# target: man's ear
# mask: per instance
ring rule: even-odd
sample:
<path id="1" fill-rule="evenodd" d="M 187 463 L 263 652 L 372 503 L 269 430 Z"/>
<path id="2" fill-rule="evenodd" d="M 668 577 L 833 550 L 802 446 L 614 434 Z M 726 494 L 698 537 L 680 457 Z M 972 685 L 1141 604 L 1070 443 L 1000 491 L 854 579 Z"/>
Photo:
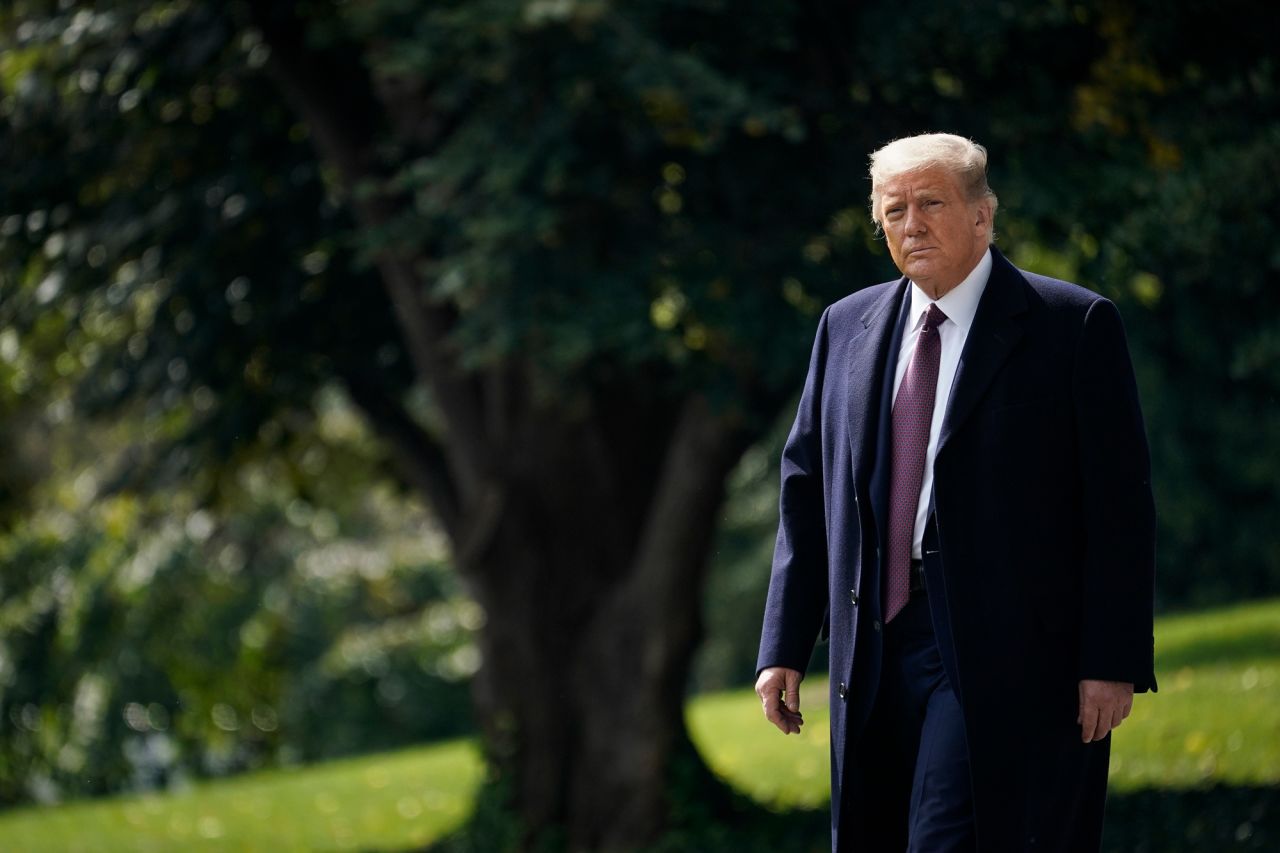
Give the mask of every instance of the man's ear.
<path id="1" fill-rule="evenodd" d="M 984 231 L 990 230 L 991 216 L 992 212 L 990 202 L 985 199 L 976 204 L 976 213 L 974 222 L 975 228 Z"/>

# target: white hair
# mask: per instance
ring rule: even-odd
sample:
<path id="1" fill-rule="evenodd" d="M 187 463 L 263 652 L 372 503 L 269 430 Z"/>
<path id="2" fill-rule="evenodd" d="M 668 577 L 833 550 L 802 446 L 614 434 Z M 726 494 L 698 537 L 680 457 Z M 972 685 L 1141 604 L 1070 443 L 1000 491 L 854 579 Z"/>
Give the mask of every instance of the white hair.
<path id="1" fill-rule="evenodd" d="M 987 151 L 983 146 L 958 135 L 942 133 L 928 133 L 896 139 L 875 151 L 870 156 L 870 175 L 872 186 L 870 200 L 872 217 L 879 233 L 883 224 L 881 205 L 881 188 L 889 179 L 933 167 L 942 167 L 952 173 L 970 202 L 989 200 L 991 214 L 988 223 L 988 239 L 993 238 L 993 220 L 999 201 L 987 182 Z"/>

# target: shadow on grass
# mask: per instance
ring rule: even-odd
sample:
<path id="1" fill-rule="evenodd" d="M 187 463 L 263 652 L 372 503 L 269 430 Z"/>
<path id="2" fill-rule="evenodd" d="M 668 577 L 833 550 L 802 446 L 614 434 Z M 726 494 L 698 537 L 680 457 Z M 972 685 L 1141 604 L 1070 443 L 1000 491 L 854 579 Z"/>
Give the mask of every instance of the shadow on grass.
<path id="1" fill-rule="evenodd" d="M 771 811 L 714 776 L 704 765 L 689 742 L 685 756 L 676 760 L 668 793 L 670 828 L 653 845 L 640 849 L 637 853 L 819 853 L 830 851 L 830 814 L 828 809 Z M 530 853 L 560 853 L 568 848 L 563 832 L 555 828 L 545 829 L 530 838 L 524 833 L 506 805 L 509 801 L 506 784 L 491 777 L 480 787 L 471 818 L 453 834 L 427 847 L 423 853 L 501 853 L 505 851 L 526 851 Z"/>
<path id="2" fill-rule="evenodd" d="M 1280 851 L 1280 786 L 1218 786 L 1202 789 L 1147 789 L 1109 795 L 1103 850 L 1109 853 L 1213 853 L 1217 851 Z M 829 850 L 829 814 L 825 809 L 774 813 L 743 799 L 735 799 L 728 816 L 723 810 L 715 820 L 698 805 L 687 803 L 679 826 L 644 853 L 824 853 Z M 475 853 L 519 849 L 508 818 L 481 806 L 466 829 L 430 848 L 428 853 Z M 547 853 L 564 849 L 560 839 L 545 837 L 531 849 Z"/>
<path id="3" fill-rule="evenodd" d="M 1195 643 L 1186 643 L 1167 648 L 1157 647 L 1157 662 L 1162 669 L 1174 670 L 1187 666 L 1220 665 L 1224 664 L 1241 665 L 1248 663 L 1273 663 L 1280 655 L 1280 632 L 1268 626 L 1242 633 L 1198 639 Z"/>
<path id="4" fill-rule="evenodd" d="M 1280 851 L 1280 786 L 1239 786 L 1218 785 L 1202 789 L 1146 789 L 1109 795 L 1103 849 L 1109 853 L 1182 853 L 1212 851 Z"/>

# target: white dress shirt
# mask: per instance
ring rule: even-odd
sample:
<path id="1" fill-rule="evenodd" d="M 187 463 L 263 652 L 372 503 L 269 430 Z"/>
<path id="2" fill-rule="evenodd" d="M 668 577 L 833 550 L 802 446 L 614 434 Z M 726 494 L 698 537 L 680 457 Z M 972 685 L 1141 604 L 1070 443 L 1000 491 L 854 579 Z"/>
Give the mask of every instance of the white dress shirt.
<path id="1" fill-rule="evenodd" d="M 948 319 L 939 326 L 941 349 L 935 400 L 911 550 L 912 559 L 921 559 L 923 537 L 933 485 L 933 468 L 940 434 L 961 355 L 992 268 L 992 257 L 989 248 L 975 267 L 963 281 L 935 302 Z M 895 400 L 914 352 L 925 313 L 934 300 L 912 282 L 909 312 L 896 365 L 893 394 Z"/>

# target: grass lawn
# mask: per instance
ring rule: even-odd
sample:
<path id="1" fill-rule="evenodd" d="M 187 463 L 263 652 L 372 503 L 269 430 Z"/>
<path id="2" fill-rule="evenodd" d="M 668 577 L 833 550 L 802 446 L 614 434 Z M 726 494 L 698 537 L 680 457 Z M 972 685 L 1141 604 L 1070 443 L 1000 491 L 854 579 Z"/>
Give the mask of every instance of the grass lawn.
<path id="1" fill-rule="evenodd" d="M 1157 624 L 1158 695 L 1137 697 L 1133 713 L 1115 737 L 1111 775 L 1114 789 L 1129 790 L 1145 787 L 1194 787 L 1218 783 L 1237 785 L 1280 785 L 1280 600 L 1167 618 Z"/>
<path id="2" fill-rule="evenodd" d="M 443 836 L 467 817 L 482 772 L 476 750 L 469 742 L 457 741 L 293 770 L 265 772 L 198 785 L 183 793 L 115 798 L 48 808 L 27 808 L 0 815 L 0 845 L 7 851 L 212 850 L 396 850 L 422 846 Z M 1227 785 L 1239 790 L 1280 786 L 1280 604 L 1279 600 L 1160 619 L 1157 626 L 1158 695 L 1137 698 L 1133 715 L 1115 737 L 1112 770 L 1113 790 L 1120 794 L 1154 788 L 1184 791 Z M 801 736 L 785 737 L 764 723 L 754 693 L 742 690 L 694 698 L 687 711 L 691 732 L 712 767 L 746 793 L 773 808 L 822 807 L 828 796 L 826 684 L 815 677 L 801 686 L 806 728 Z M 1232 830 L 1251 834 L 1255 828 L 1246 820 Z M 1248 820 L 1275 822 L 1280 816 L 1268 814 Z"/>
<path id="3" fill-rule="evenodd" d="M 459 826 L 470 812 L 472 796 L 482 777 L 478 752 L 469 741 L 452 742 L 289 770 L 266 771 L 197 785 L 182 793 L 114 798 L 70 804 L 53 808 L 31 808 L 0 815 L 0 849 L 7 851 L 125 851 L 234 850 L 239 851 L 392 850 L 423 846 Z"/>
<path id="4" fill-rule="evenodd" d="M 1247 785 L 1280 785 L 1280 599 L 1159 619 L 1156 628 L 1158 694 L 1136 696 L 1133 714 L 1113 737 L 1112 790 L 1120 792 L 1144 788 L 1191 788 L 1214 784 Z M 754 694 L 737 692 L 701 697 L 690 703 L 688 718 L 694 738 L 715 770 L 758 800 L 776 807 L 821 806 L 829 794 L 826 682 L 811 678 L 800 686 L 806 727 L 800 736 L 785 736 L 765 724 Z"/>

